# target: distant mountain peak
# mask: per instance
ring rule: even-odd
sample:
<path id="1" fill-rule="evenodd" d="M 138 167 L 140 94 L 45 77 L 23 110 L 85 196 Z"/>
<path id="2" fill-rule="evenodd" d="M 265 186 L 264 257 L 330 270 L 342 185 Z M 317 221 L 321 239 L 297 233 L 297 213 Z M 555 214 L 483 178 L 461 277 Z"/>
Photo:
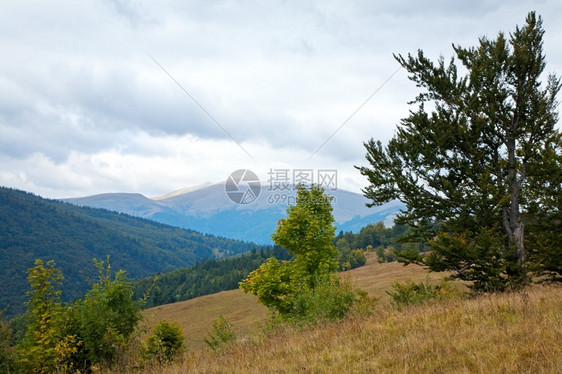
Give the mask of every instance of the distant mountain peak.
<path id="1" fill-rule="evenodd" d="M 162 200 L 177 196 L 188 193 L 196 191 L 210 186 L 214 184 L 211 182 L 205 182 L 200 184 L 185 187 L 166 194 L 161 196 L 150 198 L 153 200 Z"/>
<path id="2" fill-rule="evenodd" d="M 225 182 L 207 183 L 183 188 L 160 197 L 140 199 L 133 195 L 117 194 L 101 195 L 65 200 L 74 204 L 102 208 L 154 220 L 163 223 L 223 237 L 254 242 L 260 244 L 271 244 L 271 235 L 275 230 L 278 221 L 286 215 L 287 206 L 295 202 L 296 192 L 293 185 L 283 186 L 283 189 L 276 189 L 264 184 L 259 192 L 252 190 L 253 195 L 248 194 L 248 191 L 241 191 L 246 195 L 240 196 L 239 204 L 230 199 L 227 193 Z M 332 202 L 334 219 L 337 230 L 357 232 L 366 225 L 380 221 L 390 226 L 396 214 L 405 206 L 397 200 L 383 205 L 370 208 L 366 206 L 369 201 L 364 195 L 339 189 L 325 192 L 334 197 Z"/>

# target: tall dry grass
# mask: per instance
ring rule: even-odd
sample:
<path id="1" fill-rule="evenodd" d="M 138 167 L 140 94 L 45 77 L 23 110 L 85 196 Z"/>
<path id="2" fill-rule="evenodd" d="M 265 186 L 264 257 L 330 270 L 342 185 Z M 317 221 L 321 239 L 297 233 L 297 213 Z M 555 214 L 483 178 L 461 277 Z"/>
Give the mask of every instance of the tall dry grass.
<path id="1" fill-rule="evenodd" d="M 398 311 L 387 306 L 381 308 L 371 317 L 354 316 L 338 323 L 312 327 L 299 331 L 286 329 L 255 343 L 241 343 L 217 355 L 205 350 L 187 353 L 180 362 L 145 370 L 146 374 L 205 373 L 500 373 L 562 373 L 562 287 L 534 286 L 515 293 L 485 295 L 467 299 L 451 300 L 411 307 Z"/>
<path id="2" fill-rule="evenodd" d="M 156 307 L 145 311 L 146 322 L 149 329 L 155 326 L 161 320 L 177 322 L 183 330 L 187 347 L 192 351 L 196 351 L 208 348 L 204 342 L 213 321 L 222 315 L 232 324 L 238 337 L 253 340 L 255 331 L 259 331 L 259 325 L 265 322 L 267 318 L 267 308 L 257 302 L 257 298 L 253 295 L 244 293 L 238 289 L 200 297 L 189 300 Z M 443 273 L 429 273 L 420 266 L 413 264 L 406 266 L 396 262 L 392 263 L 377 263 L 375 252 L 368 252 L 366 265 L 340 274 L 344 277 L 351 279 L 353 286 L 358 287 L 368 292 L 370 296 L 380 298 L 382 303 L 388 302 L 388 296 L 385 292 L 395 281 L 404 282 L 408 280 L 421 281 L 429 276 L 432 282 L 437 283 L 447 274 Z"/>

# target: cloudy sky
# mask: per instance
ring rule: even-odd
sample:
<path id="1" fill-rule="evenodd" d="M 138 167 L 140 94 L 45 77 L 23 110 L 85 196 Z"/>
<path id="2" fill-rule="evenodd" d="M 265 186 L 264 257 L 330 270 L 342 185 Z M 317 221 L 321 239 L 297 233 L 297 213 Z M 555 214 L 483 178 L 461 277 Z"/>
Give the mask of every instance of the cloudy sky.
<path id="1" fill-rule="evenodd" d="M 536 10 L 544 19 L 547 70 L 562 74 L 562 5 L 559 0 L 509 1 L 279 1 L 140 1 L 133 0 L 65 1 L 3 1 L 0 9 L 0 185 L 22 189 L 48 197 L 74 197 L 106 192 L 139 192 L 152 197 L 190 185 L 224 180 L 234 169 L 250 168 L 265 182 L 271 169 L 338 169 L 338 187 L 358 192 L 367 183 L 352 165 L 365 165 L 363 142 L 372 137 L 388 141 L 401 117 L 407 116 L 408 103 L 417 91 L 393 57 L 393 53 L 407 54 L 421 48 L 431 57 L 452 56 L 451 43 L 472 46 L 482 34 L 493 37 L 500 31 L 510 31 L 523 22 L 528 10 Z M 374 93 L 371 99 L 345 124 L 346 120 Z"/>

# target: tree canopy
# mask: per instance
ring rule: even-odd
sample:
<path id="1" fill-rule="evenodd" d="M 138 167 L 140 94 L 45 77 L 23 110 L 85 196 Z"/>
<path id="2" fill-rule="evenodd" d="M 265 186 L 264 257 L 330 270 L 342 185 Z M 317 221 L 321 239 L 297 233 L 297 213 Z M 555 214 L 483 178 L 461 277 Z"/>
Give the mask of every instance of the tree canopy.
<path id="1" fill-rule="evenodd" d="M 273 257 L 248 275 L 247 279 L 239 284 L 242 289 L 257 296 L 260 302 L 266 306 L 276 315 L 289 320 L 297 321 L 341 318 L 352 306 L 355 296 L 349 284 L 341 283 L 335 273 L 338 267 L 336 258 L 338 251 L 334 245 L 335 233 L 334 220 L 332 214 L 331 198 L 325 194 L 322 187 L 313 184 L 308 188 L 299 184 L 295 205 L 290 205 L 287 209 L 287 217 L 280 220 L 272 238 L 276 244 L 284 247 L 295 256 L 291 262 L 285 261 L 280 262 Z"/>
<path id="2" fill-rule="evenodd" d="M 287 217 L 280 220 L 272 238 L 275 244 L 286 248 L 291 254 L 295 255 L 294 268 L 303 276 L 312 279 L 315 275 L 335 272 L 339 266 L 336 260 L 338 252 L 333 243 L 335 235 L 334 219 L 332 213 L 331 197 L 324 194 L 324 190 L 319 186 L 313 185 L 308 189 L 302 185 L 297 187 L 297 194 L 296 203 L 287 208 Z"/>
<path id="3" fill-rule="evenodd" d="M 544 78 L 545 60 L 541 17 L 530 12 L 523 27 L 518 27 L 508 36 L 500 32 L 495 39 L 481 37 L 476 47 L 464 48 L 453 44 L 455 56 L 447 64 L 443 57 L 433 63 L 420 49 L 416 55 L 394 56 L 422 91 L 412 103 L 419 105 L 399 125 L 395 135 L 386 146 L 372 139 L 365 144 L 369 166 L 358 168 L 371 184 L 363 192 L 376 206 L 397 198 L 406 204 L 406 208 L 397 218 L 396 223 L 409 225 L 414 229 L 412 237 L 428 245 L 433 252 L 425 258 L 411 257 L 405 260 L 423 262 L 432 270 L 451 270 L 455 277 L 473 282 L 473 287 L 479 290 L 502 290 L 525 283 L 531 270 L 561 275 L 560 263 L 562 136 L 555 126 L 558 120 L 556 96 L 560 89 L 560 81 L 553 73 Z"/>

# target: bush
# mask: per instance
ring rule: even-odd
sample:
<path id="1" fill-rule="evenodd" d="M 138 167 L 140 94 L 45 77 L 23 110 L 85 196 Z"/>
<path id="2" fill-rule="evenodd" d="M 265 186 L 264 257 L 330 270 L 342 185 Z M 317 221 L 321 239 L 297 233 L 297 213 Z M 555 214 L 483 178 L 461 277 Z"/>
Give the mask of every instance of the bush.
<path id="1" fill-rule="evenodd" d="M 98 363 L 111 367 L 119 358 L 120 354 L 133 339 L 133 335 L 142 319 L 141 308 L 142 303 L 132 300 L 133 293 L 125 273 L 121 270 L 112 275 L 109 258 L 105 261 L 94 260 L 99 272 L 99 281 L 95 283 L 82 301 L 78 301 L 75 306 L 80 337 L 83 343 L 85 357 L 90 364 Z"/>
<path id="2" fill-rule="evenodd" d="M 0 311 L 0 373 L 11 373 L 15 372 L 16 368 L 16 352 L 14 347 L 15 341 L 13 334 L 12 328 L 8 323 L 4 321 L 3 316 L 4 311 Z"/>
<path id="3" fill-rule="evenodd" d="M 353 305 L 355 298 L 355 294 L 349 281 L 343 281 L 334 275 L 326 275 L 317 280 L 314 288 L 305 285 L 296 295 L 293 309 L 287 318 L 289 321 L 298 323 L 305 322 L 316 322 L 324 320 L 329 320 L 331 321 L 343 318 L 349 311 Z"/>
<path id="4" fill-rule="evenodd" d="M 369 297 L 367 293 L 360 289 L 353 289 L 351 282 L 348 278 L 341 279 L 337 276 L 333 275 L 327 275 L 318 280 L 314 288 L 304 287 L 296 296 L 293 309 L 289 315 L 279 316 L 279 321 L 287 321 L 297 325 L 339 320 L 350 314 L 369 315 L 378 300 L 377 298 Z"/>
<path id="5" fill-rule="evenodd" d="M 153 335 L 148 338 L 145 350 L 145 354 L 148 359 L 155 359 L 160 362 L 171 362 L 177 354 L 184 350 L 184 338 L 182 328 L 176 323 L 172 323 L 165 321 L 160 321 L 153 330 Z"/>
<path id="6" fill-rule="evenodd" d="M 443 280 L 437 285 L 430 284 L 428 279 L 419 283 L 415 283 L 409 280 L 404 285 L 398 282 L 394 282 L 391 290 L 385 292 L 392 298 L 392 300 L 396 307 L 400 310 L 406 306 L 420 304 L 432 299 L 441 300 L 460 296 L 461 292 L 449 281 Z"/>
<path id="7" fill-rule="evenodd" d="M 222 315 L 212 323 L 212 331 L 208 332 L 209 338 L 204 339 L 208 346 L 215 352 L 216 352 L 233 343 L 236 339 L 236 335 L 233 330 L 233 326 Z"/>

